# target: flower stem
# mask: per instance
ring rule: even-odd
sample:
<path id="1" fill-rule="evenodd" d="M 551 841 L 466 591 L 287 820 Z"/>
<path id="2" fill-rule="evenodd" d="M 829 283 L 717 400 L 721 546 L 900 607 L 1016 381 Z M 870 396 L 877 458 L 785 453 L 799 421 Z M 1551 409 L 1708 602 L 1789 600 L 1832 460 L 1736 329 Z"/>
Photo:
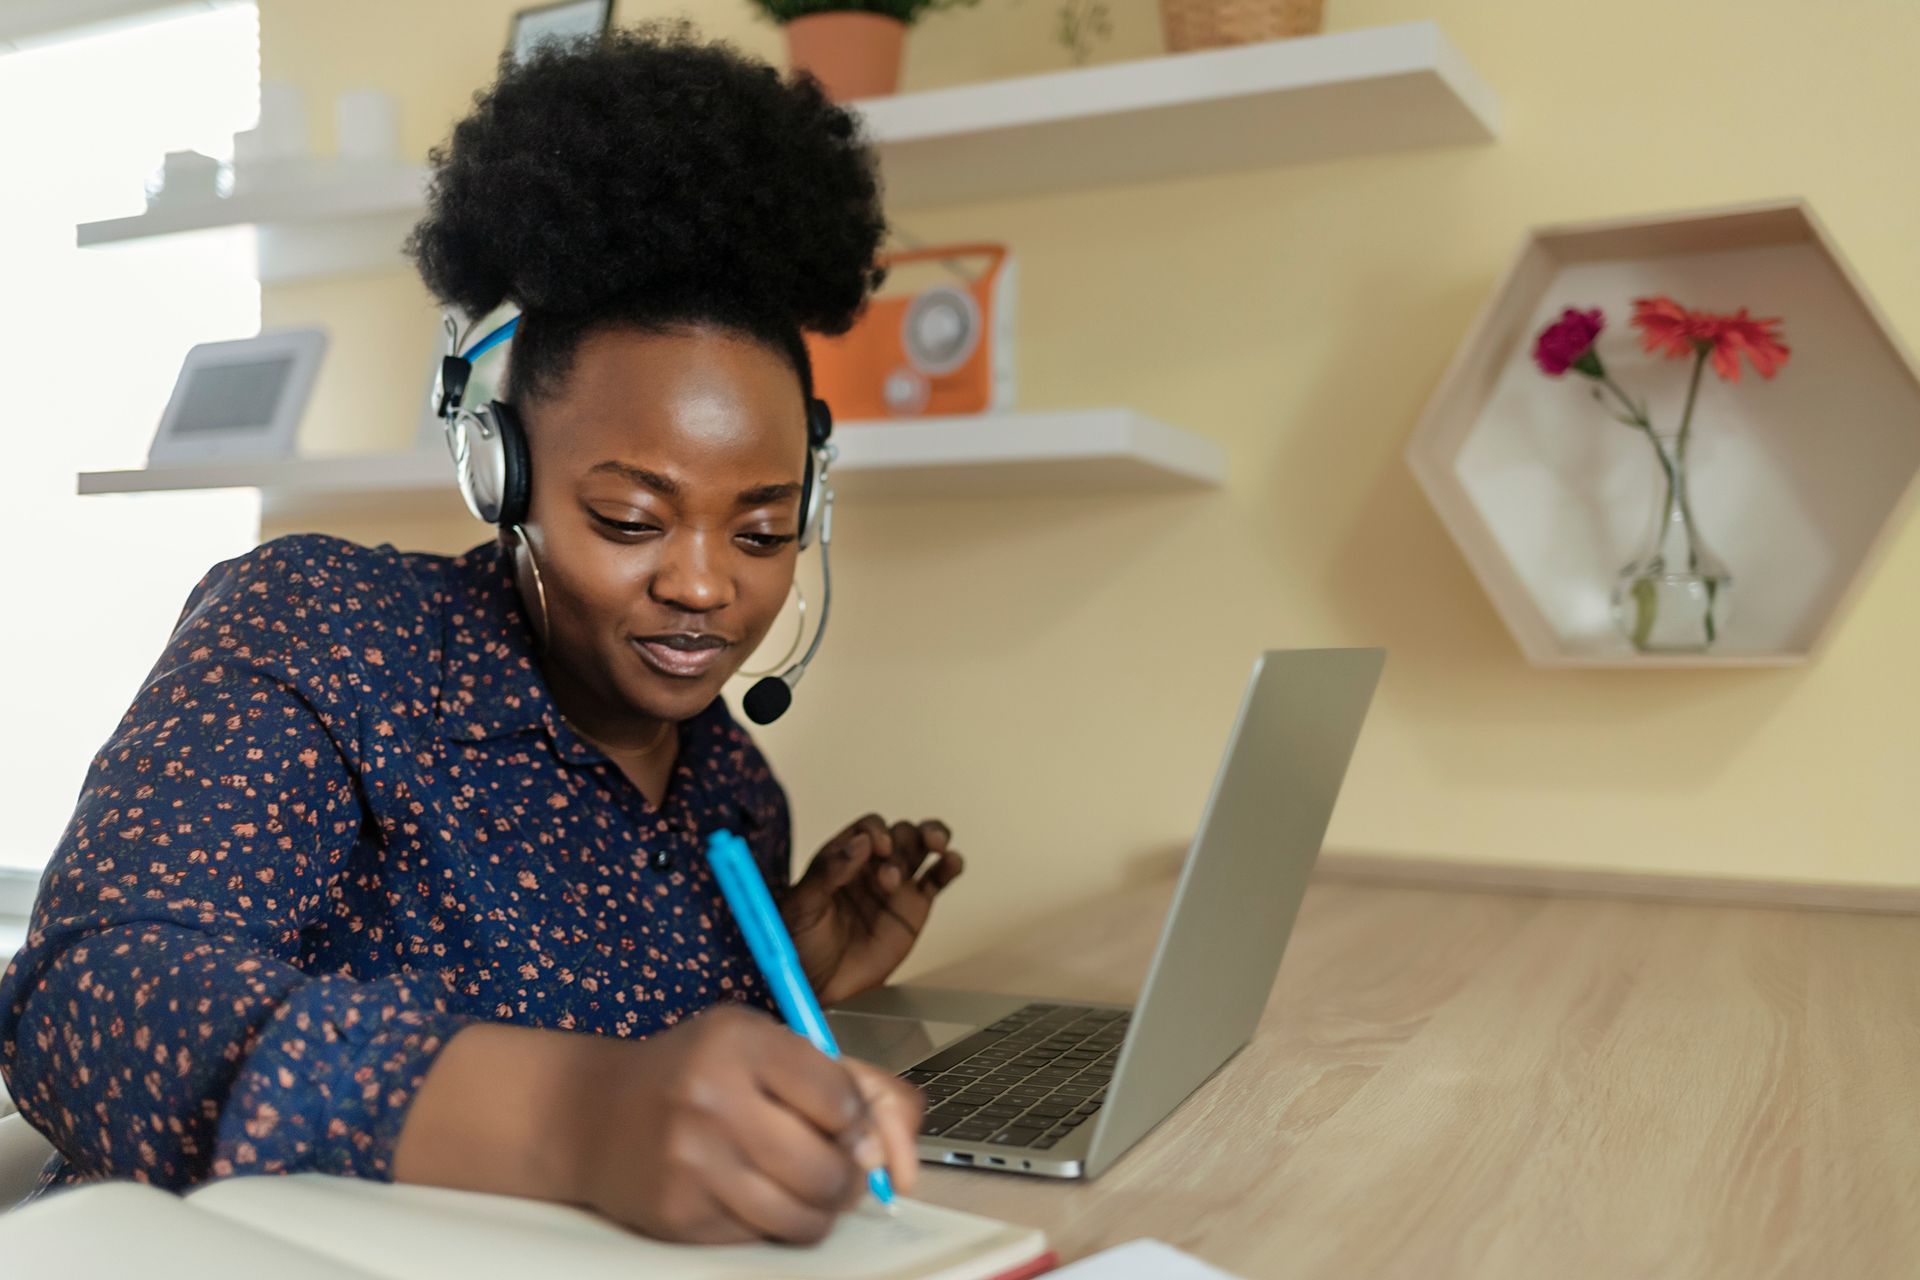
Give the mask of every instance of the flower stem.
<path id="1" fill-rule="evenodd" d="M 1670 480 L 1675 469 L 1684 472 L 1692 418 L 1709 349 L 1702 347 L 1697 353 L 1674 449 L 1674 467 L 1669 470 Z M 1698 572 L 1697 537 L 1690 505 L 1690 496 L 1683 486 L 1677 495 L 1688 540 L 1689 570 Z"/>
<path id="2" fill-rule="evenodd" d="M 1601 373 L 1599 382 L 1614 394 L 1640 429 L 1651 432 L 1653 428 L 1644 413 L 1632 401 L 1613 379 L 1610 374 Z"/>
<path id="3" fill-rule="evenodd" d="M 1676 482 L 1676 471 L 1645 413 L 1631 399 L 1609 374 L 1601 373 L 1599 380 L 1620 402 L 1635 425 L 1647 438 L 1668 480 L 1670 491 Z"/>
<path id="4" fill-rule="evenodd" d="M 1677 434 L 1676 453 L 1683 460 L 1690 435 L 1690 427 L 1699 388 L 1708 352 L 1703 348 L 1697 352 L 1681 421 Z"/>

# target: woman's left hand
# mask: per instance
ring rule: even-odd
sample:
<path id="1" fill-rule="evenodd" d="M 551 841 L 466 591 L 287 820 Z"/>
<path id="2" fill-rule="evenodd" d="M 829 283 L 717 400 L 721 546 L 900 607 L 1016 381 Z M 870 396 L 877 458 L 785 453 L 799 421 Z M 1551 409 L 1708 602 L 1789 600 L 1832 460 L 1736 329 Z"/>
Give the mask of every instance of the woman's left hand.
<path id="1" fill-rule="evenodd" d="M 818 851 L 804 874 L 785 894 L 779 907 L 808 978 L 824 1004 L 838 1001 L 882 983 L 907 955 L 925 923 L 935 897 L 963 871 L 963 858 L 950 848 L 949 827 L 937 820 L 888 823 L 871 813 L 848 826 Z"/>

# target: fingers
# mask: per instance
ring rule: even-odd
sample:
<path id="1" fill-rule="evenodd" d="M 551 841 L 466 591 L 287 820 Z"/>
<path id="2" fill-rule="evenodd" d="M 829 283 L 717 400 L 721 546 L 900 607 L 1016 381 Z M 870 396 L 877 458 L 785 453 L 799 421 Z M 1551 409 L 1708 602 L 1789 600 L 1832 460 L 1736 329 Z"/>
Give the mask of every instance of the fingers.
<path id="1" fill-rule="evenodd" d="M 913 849 L 912 860 L 901 860 L 904 875 L 924 896 L 931 898 L 952 883 L 964 870 L 964 858 L 950 847 L 951 832 L 944 822 L 930 818 L 914 826 L 904 823 L 896 823 L 892 833 L 896 850 Z"/>
<path id="2" fill-rule="evenodd" d="M 864 1189 L 866 1170 L 886 1167 L 900 1190 L 909 1192 L 917 1177 L 916 1139 L 924 1103 L 918 1090 L 884 1071 L 850 1059 L 830 1060 L 796 1037 L 789 1037 L 796 1052 L 768 1056 L 766 1092 L 791 1111 L 757 1129 L 751 1152 L 757 1165 L 813 1210 L 828 1212 L 855 1202 Z M 828 1081 L 818 1068 L 825 1067 L 834 1079 Z"/>
<path id="3" fill-rule="evenodd" d="M 723 1207 L 751 1233 L 746 1238 L 763 1238 L 796 1243 L 812 1243 L 824 1238 L 830 1231 L 837 1215 L 838 1206 L 823 1208 L 805 1203 L 768 1175 L 743 1161 L 715 1181 L 713 1194 Z"/>
<path id="4" fill-rule="evenodd" d="M 847 1150 L 792 1111 L 769 1101 L 743 1109 L 735 1130 L 740 1159 L 715 1185 L 715 1196 L 733 1216 L 761 1237 L 800 1243 L 815 1242 L 828 1234 L 838 1213 L 854 1204 L 865 1187 L 865 1174 Z"/>
<path id="5" fill-rule="evenodd" d="M 916 824 L 898 820 L 890 825 L 878 814 L 869 813 L 854 821 L 829 840 L 809 866 L 806 878 L 820 877 L 833 890 L 851 882 L 863 865 L 884 896 L 923 876 L 928 860 L 949 851 L 952 830 L 942 821 L 930 818 Z"/>
<path id="6" fill-rule="evenodd" d="M 756 1046 L 755 1074 L 762 1092 L 812 1125 L 816 1130 L 836 1140 L 853 1132 L 867 1121 L 867 1104 L 843 1062 L 830 1059 L 800 1037 L 782 1030 Z"/>
<path id="7" fill-rule="evenodd" d="M 947 849 L 951 839 L 951 832 L 945 823 L 937 819 L 922 820 L 918 827 L 927 849 L 934 852 L 943 852 Z"/>
<path id="8" fill-rule="evenodd" d="M 931 860 L 936 863 L 949 849 L 951 833 L 945 823 L 934 818 L 915 824 L 896 822 L 890 832 L 895 852 L 892 862 L 898 867 L 898 877 L 890 876 L 876 867 L 875 879 L 884 893 L 890 894 L 903 884 L 923 882 Z M 943 887 L 950 876 L 934 887 Z"/>
<path id="9" fill-rule="evenodd" d="M 799 884 L 857 910 L 868 926 L 888 916 L 914 936 L 926 918 L 926 905 L 964 872 L 964 858 L 951 848 L 951 829 L 939 819 L 887 824 L 876 814 L 865 815 L 841 831 L 814 859 Z"/>
<path id="10" fill-rule="evenodd" d="M 891 855 L 892 849 L 890 829 L 882 817 L 874 813 L 869 813 L 857 819 L 827 842 L 826 849 L 846 844 L 862 833 L 866 834 L 873 843 L 874 852 L 883 858 Z"/>
<path id="11" fill-rule="evenodd" d="M 682 1124 L 666 1137 L 661 1152 L 675 1173 L 664 1186 L 656 1189 L 656 1198 L 636 1215 L 614 1214 L 655 1235 L 691 1243 L 718 1244 L 747 1242 L 761 1238 L 757 1229 L 743 1221 L 727 1206 L 720 1187 L 737 1173 L 741 1157 L 724 1134 L 705 1126 Z"/>
<path id="12" fill-rule="evenodd" d="M 866 1101 L 894 1188 L 901 1194 L 911 1194 L 918 1179 L 917 1138 L 925 1102 L 920 1092 L 890 1073 L 860 1061 L 848 1059 L 843 1062 Z"/>
<path id="13" fill-rule="evenodd" d="M 916 885 L 929 897 L 937 895 L 963 873 L 965 864 L 963 856 L 956 851 L 946 850 L 924 870 L 916 881 Z"/>
<path id="14" fill-rule="evenodd" d="M 613 1215 L 670 1238 L 715 1243 L 767 1238 L 806 1243 L 826 1236 L 839 1212 L 855 1202 L 866 1178 L 854 1152 L 865 1137 L 874 1165 L 885 1157 L 872 1135 L 867 1102 L 850 1072 L 759 1012 L 723 1005 L 659 1036 L 649 1047 L 668 1051 L 667 1071 L 678 1079 L 650 1079 L 657 1111 L 642 1129 L 658 1138 L 660 1160 L 641 1162 L 637 1212 Z"/>
<path id="15" fill-rule="evenodd" d="M 743 1109 L 738 1131 L 743 1152 L 752 1165 L 797 1202 L 815 1211 L 832 1214 L 856 1202 L 864 1186 L 865 1166 L 857 1162 L 848 1141 L 835 1141 L 791 1110 L 770 1100 Z M 877 1164 L 884 1158 L 876 1144 L 870 1163 Z"/>
<path id="16" fill-rule="evenodd" d="M 875 883 L 883 895 L 891 894 L 911 878 L 924 855 L 924 848 L 919 830 L 912 824 L 902 821 L 893 824 L 889 830 L 891 855 L 883 860 L 876 860 L 871 873 Z"/>
<path id="17" fill-rule="evenodd" d="M 663 1230 L 644 1221 L 637 1224 L 648 1233 L 687 1243 L 714 1245 L 751 1243 L 764 1238 L 759 1231 L 742 1220 L 714 1192 L 699 1192 L 697 1207 L 685 1210 Z"/>
<path id="18" fill-rule="evenodd" d="M 812 860 L 800 882 L 832 894 L 850 884 L 862 870 L 876 863 L 884 863 L 894 853 L 890 829 L 880 815 L 869 813 L 849 824 L 825 844 Z"/>
<path id="19" fill-rule="evenodd" d="M 829 893 L 836 892 L 850 883 L 868 866 L 874 854 L 874 843 L 869 833 L 861 830 L 844 842 L 830 842 L 811 862 L 803 878 L 803 882 L 817 882 L 819 887 Z"/>

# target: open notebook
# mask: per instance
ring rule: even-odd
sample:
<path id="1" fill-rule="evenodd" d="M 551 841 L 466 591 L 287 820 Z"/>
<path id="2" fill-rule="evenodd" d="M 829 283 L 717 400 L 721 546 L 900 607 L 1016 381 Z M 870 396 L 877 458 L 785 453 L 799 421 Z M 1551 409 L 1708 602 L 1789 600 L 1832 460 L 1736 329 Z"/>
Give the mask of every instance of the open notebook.
<path id="1" fill-rule="evenodd" d="M 830 1237 L 816 1246 L 674 1246 L 635 1236 L 581 1210 L 509 1198 L 305 1174 L 288 1177 L 248 1177 L 214 1183 L 181 1197 L 129 1182 L 78 1188 L 0 1217 L 0 1255 L 21 1275 L 138 1275 L 144 1280 L 217 1275 L 272 1275 L 277 1280 L 333 1278 L 397 1280 L 520 1280 L 552 1274 L 579 1280 L 827 1280 L 1012 1280 L 1039 1275 L 1055 1263 L 1039 1231 L 902 1199 L 892 1215 L 876 1205 L 845 1214 Z"/>

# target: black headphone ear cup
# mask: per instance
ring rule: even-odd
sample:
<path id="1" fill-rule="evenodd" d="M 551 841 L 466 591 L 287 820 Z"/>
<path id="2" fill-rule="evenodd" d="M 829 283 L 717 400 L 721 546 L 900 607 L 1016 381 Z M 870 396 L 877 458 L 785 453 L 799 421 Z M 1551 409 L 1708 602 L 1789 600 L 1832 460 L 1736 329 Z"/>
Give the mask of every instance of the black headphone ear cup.
<path id="1" fill-rule="evenodd" d="M 809 547 L 818 535 L 824 504 L 822 492 L 824 488 L 822 460 L 833 429 L 833 418 L 829 404 L 817 397 L 809 397 L 806 404 L 808 441 L 801 499 L 801 519 L 798 546 L 803 550 Z"/>
<path id="2" fill-rule="evenodd" d="M 495 523 L 501 527 L 510 528 L 525 522 L 530 504 L 530 459 L 526 437 L 517 413 L 509 403 L 495 400 L 490 407 L 499 434 L 503 457 L 501 508 Z"/>

